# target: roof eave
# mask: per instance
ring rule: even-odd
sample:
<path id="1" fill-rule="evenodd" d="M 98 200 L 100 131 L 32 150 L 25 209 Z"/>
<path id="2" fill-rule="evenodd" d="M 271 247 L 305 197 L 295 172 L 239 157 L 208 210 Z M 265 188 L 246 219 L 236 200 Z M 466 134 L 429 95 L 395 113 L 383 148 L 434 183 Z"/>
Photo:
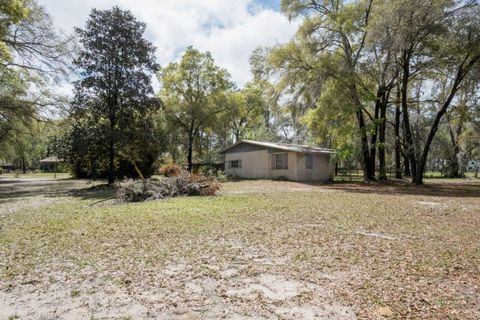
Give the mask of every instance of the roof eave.
<path id="1" fill-rule="evenodd" d="M 246 143 L 247 144 L 261 146 L 267 148 L 271 148 L 290 152 L 307 153 L 312 153 L 329 154 L 333 154 L 336 152 L 335 151 L 331 149 L 319 150 L 301 151 L 297 150 L 292 150 L 291 148 L 284 146 L 272 146 L 267 143 L 257 142 L 258 141 L 243 140 L 239 140 L 239 141 L 232 145 L 220 151 L 219 153 L 223 154 L 227 151 L 242 143 Z"/>

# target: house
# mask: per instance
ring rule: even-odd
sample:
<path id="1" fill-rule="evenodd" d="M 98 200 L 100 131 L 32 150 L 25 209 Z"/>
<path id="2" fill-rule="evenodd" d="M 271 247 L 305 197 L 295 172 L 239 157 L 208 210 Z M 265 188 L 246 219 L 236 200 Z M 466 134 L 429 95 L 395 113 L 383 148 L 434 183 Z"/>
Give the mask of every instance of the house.
<path id="1" fill-rule="evenodd" d="M 39 161 L 40 163 L 40 170 L 44 171 L 49 172 L 57 171 L 58 165 L 63 162 L 62 160 L 55 156 L 50 156 L 52 157 L 48 157 Z"/>
<path id="2" fill-rule="evenodd" d="M 468 171 L 472 171 L 474 172 L 479 170 L 480 168 L 480 161 L 470 160 L 467 164 L 467 169 Z"/>
<path id="3" fill-rule="evenodd" d="M 244 140 L 242 140 L 225 149 L 221 152 L 225 158 L 225 175 L 240 178 L 277 179 L 281 178 L 296 181 L 312 181 L 321 182 L 333 179 L 334 171 L 334 165 L 332 161 L 333 150 L 329 149 L 293 144 L 276 143 Z"/>

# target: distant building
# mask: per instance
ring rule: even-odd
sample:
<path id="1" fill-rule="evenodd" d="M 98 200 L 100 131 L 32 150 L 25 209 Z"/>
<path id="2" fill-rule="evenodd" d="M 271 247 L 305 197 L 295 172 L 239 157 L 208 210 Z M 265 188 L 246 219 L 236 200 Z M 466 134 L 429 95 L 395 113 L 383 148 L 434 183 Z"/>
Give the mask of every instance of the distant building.
<path id="1" fill-rule="evenodd" d="M 59 164 L 63 162 L 62 160 L 55 156 L 50 156 L 52 157 L 48 157 L 39 161 L 40 165 L 40 170 L 50 172 L 56 171 L 58 167 Z"/>
<path id="2" fill-rule="evenodd" d="M 277 179 L 282 178 L 295 181 L 308 181 L 321 182 L 333 179 L 334 171 L 334 165 L 331 158 L 335 151 L 328 149 L 302 145 L 241 140 L 235 144 L 225 149 L 221 153 L 225 154 L 225 171 L 226 175 L 239 178 Z"/>
<path id="3" fill-rule="evenodd" d="M 15 168 L 13 164 L 9 163 L 2 163 L 4 164 L 0 164 L 0 168 L 1 168 L 3 173 L 7 173 L 15 170 Z"/>
<path id="4" fill-rule="evenodd" d="M 471 171 L 475 172 L 480 170 L 480 161 L 470 160 L 469 160 L 467 164 L 467 171 Z"/>

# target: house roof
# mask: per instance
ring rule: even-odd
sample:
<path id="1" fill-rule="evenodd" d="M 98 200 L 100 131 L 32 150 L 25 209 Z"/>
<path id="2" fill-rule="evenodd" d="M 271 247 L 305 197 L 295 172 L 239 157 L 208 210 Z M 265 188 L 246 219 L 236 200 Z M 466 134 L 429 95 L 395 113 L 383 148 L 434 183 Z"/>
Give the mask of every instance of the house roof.
<path id="1" fill-rule="evenodd" d="M 241 140 L 236 143 L 229 147 L 228 147 L 221 151 L 221 153 L 224 153 L 236 146 L 240 144 L 248 144 L 260 146 L 268 148 L 272 148 L 282 150 L 293 152 L 304 153 L 326 153 L 331 154 L 336 152 L 332 149 L 323 148 L 317 147 L 312 147 L 304 145 L 280 143 L 266 142 L 247 140 Z"/>
<path id="2" fill-rule="evenodd" d="M 63 162 L 63 160 L 61 160 L 57 157 L 55 156 L 51 156 L 53 157 L 48 157 L 39 161 L 41 163 L 56 163 Z"/>

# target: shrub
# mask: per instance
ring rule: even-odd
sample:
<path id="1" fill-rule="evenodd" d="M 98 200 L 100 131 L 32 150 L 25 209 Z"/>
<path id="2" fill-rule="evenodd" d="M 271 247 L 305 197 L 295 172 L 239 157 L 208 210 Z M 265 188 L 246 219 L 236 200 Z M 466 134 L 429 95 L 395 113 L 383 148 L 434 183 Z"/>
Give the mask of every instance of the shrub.
<path id="1" fill-rule="evenodd" d="M 217 172 L 217 180 L 222 183 L 228 181 L 228 177 L 226 175 L 224 171 L 220 170 L 218 171 Z"/>
<path id="2" fill-rule="evenodd" d="M 142 180 L 130 180 L 120 186 L 117 192 L 117 199 L 121 202 L 135 202 L 160 199 L 171 197 L 184 196 L 208 196 L 215 195 L 220 188 L 220 185 L 217 180 L 211 177 L 206 177 L 202 175 L 193 175 L 183 171 L 178 176 L 162 177 L 158 179 L 154 178 Z"/>
<path id="3" fill-rule="evenodd" d="M 183 171 L 181 167 L 175 164 L 171 163 L 161 166 L 159 170 L 159 174 L 163 175 L 167 177 L 174 177 L 179 176 L 182 172 Z"/>

